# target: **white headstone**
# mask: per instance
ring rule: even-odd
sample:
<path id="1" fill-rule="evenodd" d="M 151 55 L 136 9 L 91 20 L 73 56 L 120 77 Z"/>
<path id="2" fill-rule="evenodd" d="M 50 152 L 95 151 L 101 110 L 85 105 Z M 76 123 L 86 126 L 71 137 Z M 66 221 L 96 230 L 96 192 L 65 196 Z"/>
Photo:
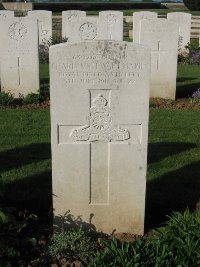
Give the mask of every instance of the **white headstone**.
<path id="1" fill-rule="evenodd" d="M 65 38 L 69 38 L 73 35 L 73 31 L 72 27 L 76 24 L 80 17 L 86 17 L 86 13 L 85 11 L 73 10 L 69 10 L 67 11 L 63 11 L 62 14 L 62 37 Z"/>
<path id="2" fill-rule="evenodd" d="M 0 26 L 2 22 L 3 23 L 6 19 L 10 17 L 11 18 L 15 17 L 14 16 L 14 11 L 0 10 Z M 0 89 L 1 87 L 1 56 L 2 52 L 0 49 Z M 1 42 L 1 35 L 0 37 L 0 44 Z"/>
<path id="3" fill-rule="evenodd" d="M 176 24 L 179 30 L 179 39 L 178 44 L 179 52 L 183 52 L 186 51 L 185 46 L 187 46 L 190 41 L 191 22 L 191 14 L 182 12 L 173 12 L 167 14 L 167 18 L 168 20 L 173 22 L 175 26 L 175 24 Z"/>
<path id="4" fill-rule="evenodd" d="M 151 82 L 150 97 L 159 97 L 169 99 L 175 99 L 176 89 L 177 60 L 178 52 L 178 27 L 174 26 L 174 23 L 169 21 L 165 19 L 158 19 L 154 20 L 142 20 L 141 25 L 141 38 L 140 43 L 145 46 L 151 49 Z"/>
<path id="5" fill-rule="evenodd" d="M 29 93 L 36 93 L 39 88 L 39 70 L 38 47 L 38 35 L 37 20 L 26 17 L 20 18 L 15 17 L 13 18 L 8 18 L 0 24 L 0 34 L 1 38 L 0 47 L 0 51 L 2 51 L 1 68 L 1 90 L 7 92 L 11 92 L 18 98 L 19 94 L 26 95 Z"/>
<path id="6" fill-rule="evenodd" d="M 155 12 L 143 11 L 139 11 L 141 12 L 134 12 L 133 15 L 133 39 L 134 43 L 140 43 L 141 31 L 141 21 L 144 19 L 148 19 L 146 20 L 152 19 L 156 19 L 157 17 L 157 13 Z"/>
<path id="7" fill-rule="evenodd" d="M 142 234 L 144 225 L 145 195 L 146 177 L 149 97 L 150 67 L 150 51 L 142 46 L 126 42 L 108 41 L 91 42 L 67 43 L 54 46 L 50 48 L 51 114 L 53 193 L 54 198 L 53 202 L 55 214 L 54 222 L 59 224 L 59 216 L 69 211 L 76 219 L 79 215 L 84 223 L 94 225 L 97 231 L 102 231 L 110 234 L 114 229 L 119 232 Z"/>
<path id="8" fill-rule="evenodd" d="M 102 11 L 100 12 L 99 13 L 99 21 L 100 19 L 99 27 L 101 27 L 100 31 L 105 32 L 106 35 L 105 35 L 104 39 L 109 40 L 123 41 L 123 12 L 117 11 Z"/>
<path id="9" fill-rule="evenodd" d="M 52 36 L 52 13 L 51 11 L 39 10 L 35 10 L 33 11 L 29 11 L 28 13 L 28 17 L 37 19 L 38 21 L 39 40 L 39 45 L 44 45 L 45 47 Z"/>
<path id="10" fill-rule="evenodd" d="M 70 34 L 68 37 L 68 42 L 78 42 L 87 40 L 88 41 L 103 39 L 102 35 L 105 36 L 104 32 L 99 31 L 99 22 L 100 22 L 98 17 L 79 17 L 74 23 L 70 25 Z"/>

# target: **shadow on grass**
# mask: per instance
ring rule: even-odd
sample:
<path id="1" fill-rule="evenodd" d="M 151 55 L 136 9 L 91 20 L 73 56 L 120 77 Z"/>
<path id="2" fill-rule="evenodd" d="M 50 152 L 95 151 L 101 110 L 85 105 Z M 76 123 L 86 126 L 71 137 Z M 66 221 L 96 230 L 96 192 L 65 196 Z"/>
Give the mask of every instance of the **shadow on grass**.
<path id="1" fill-rule="evenodd" d="M 200 160 L 184 167 L 176 171 L 170 172 L 163 175 L 151 181 L 147 182 L 146 203 L 146 218 L 145 227 L 146 231 L 153 228 L 160 226 L 167 218 L 165 217 L 173 212 L 171 211 L 184 211 L 188 207 L 190 211 L 195 210 L 197 205 L 200 200 Z"/>
<path id="2" fill-rule="evenodd" d="M 1 161 L 0 168 L 0 172 L 1 172 L 22 167 L 23 166 L 31 163 L 38 162 L 42 160 L 50 159 L 51 157 L 51 148 L 50 143 L 34 143 L 36 144 L 32 144 L 22 147 L 1 152 L 0 153 L 0 163 Z"/>
<path id="3" fill-rule="evenodd" d="M 177 77 L 176 82 L 179 83 L 177 82 L 182 82 L 196 80 L 196 78 L 194 77 Z"/>
<path id="4" fill-rule="evenodd" d="M 29 177 L 24 177 L 23 179 L 12 181 L 11 183 L 1 184 L 0 182 L 0 201 L 1 205 L 6 206 L 13 206 L 19 209 L 19 210 L 24 209 L 30 210 L 32 212 L 37 214 L 39 213 L 45 215 L 49 214 L 52 209 L 52 192 L 51 171 L 47 172 L 44 172 L 37 175 L 33 175 Z"/>
<path id="5" fill-rule="evenodd" d="M 200 86 L 198 80 L 196 83 L 188 84 L 181 85 L 177 85 L 176 92 L 176 98 L 186 98 L 190 96 L 191 97 L 194 91 L 195 92 Z"/>
<path id="6" fill-rule="evenodd" d="M 41 78 L 40 81 L 40 85 L 42 85 L 47 84 L 48 86 L 49 82 L 49 78 Z"/>
<path id="7" fill-rule="evenodd" d="M 172 142 L 167 143 L 161 142 L 157 142 L 159 143 L 149 143 L 148 146 L 148 163 L 152 164 L 151 163 L 159 161 L 163 159 L 164 158 L 180 153 L 184 151 L 192 149 L 197 147 L 196 144 L 192 143 L 175 143 L 177 142 L 171 143 Z"/>

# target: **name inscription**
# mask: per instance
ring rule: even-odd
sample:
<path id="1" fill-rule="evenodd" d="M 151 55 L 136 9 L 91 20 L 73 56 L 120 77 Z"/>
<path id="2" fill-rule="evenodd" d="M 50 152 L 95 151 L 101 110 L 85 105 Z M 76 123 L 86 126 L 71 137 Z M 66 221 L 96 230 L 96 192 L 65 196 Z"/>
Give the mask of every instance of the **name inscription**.
<path id="1" fill-rule="evenodd" d="M 110 80 L 113 83 L 120 83 L 122 80 L 127 82 L 129 84 L 133 84 L 141 77 L 141 73 L 143 73 L 145 66 L 142 62 L 128 62 L 125 55 L 120 57 L 105 56 L 99 55 L 74 55 L 71 60 L 65 63 L 58 63 L 52 64 L 52 68 L 56 70 L 60 78 L 65 80 L 66 84 L 74 84 L 78 83 L 91 84 L 100 83 L 105 84 L 109 84 Z"/>

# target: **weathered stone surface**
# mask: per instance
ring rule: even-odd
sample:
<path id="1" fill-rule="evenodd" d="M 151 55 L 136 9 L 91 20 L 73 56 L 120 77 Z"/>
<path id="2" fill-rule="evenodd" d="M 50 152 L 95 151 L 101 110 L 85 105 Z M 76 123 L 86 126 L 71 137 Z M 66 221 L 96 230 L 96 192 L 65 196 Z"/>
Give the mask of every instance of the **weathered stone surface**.
<path id="1" fill-rule="evenodd" d="M 141 31 L 141 21 L 144 19 L 148 19 L 146 20 L 152 19 L 156 19 L 157 17 L 157 13 L 155 12 L 143 11 L 139 11 L 141 12 L 134 12 L 133 15 L 133 37 L 134 43 L 140 43 Z"/>
<path id="2" fill-rule="evenodd" d="M 105 33 L 103 40 L 110 40 L 123 41 L 123 12 L 117 11 L 102 11 L 100 12 L 99 13 L 99 21 L 100 19 L 99 27 L 100 27 L 99 31 Z"/>
<path id="3" fill-rule="evenodd" d="M 145 196 L 147 153 L 149 88 L 150 78 L 150 51 L 142 46 L 126 42 L 108 41 L 85 42 L 72 44 L 68 43 L 54 46 L 50 48 L 51 120 L 53 191 L 54 221 L 56 225 L 60 223 L 59 215 L 64 215 L 67 211 L 76 218 L 80 215 L 83 225 L 93 225 L 96 230 L 111 233 L 112 231 L 142 234 L 144 225 Z"/>
<path id="4" fill-rule="evenodd" d="M 151 49 L 151 82 L 150 97 L 159 97 L 169 99 L 175 99 L 176 89 L 177 62 L 178 50 L 178 28 L 174 23 L 169 21 L 165 19 L 157 19 L 153 20 L 141 20 L 141 27 L 140 44 L 141 44 Z"/>
<path id="5" fill-rule="evenodd" d="M 179 30 L 179 36 L 178 45 L 179 51 L 180 53 L 186 51 L 185 46 L 189 44 L 187 43 L 190 43 L 190 39 L 191 21 L 191 14 L 182 12 L 173 12 L 167 14 L 167 18 L 168 20 L 173 22 Z"/>
<path id="6" fill-rule="evenodd" d="M 6 19 L 10 17 L 12 17 L 10 18 L 14 17 L 14 11 L 0 10 L 0 26 L 2 22 L 3 23 L 5 20 Z M 0 49 L 0 89 L 1 87 L 1 58 L 2 52 Z M 0 37 L 0 44 L 1 42 L 1 35 Z"/>
<path id="7" fill-rule="evenodd" d="M 73 10 L 69 10 L 67 11 L 63 11 L 62 14 L 62 37 L 64 38 L 68 38 L 70 42 L 70 37 L 73 36 L 73 30 L 74 24 L 76 24 L 80 17 L 86 17 L 86 13 L 85 11 Z"/>
<path id="8" fill-rule="evenodd" d="M 67 37 L 69 42 L 74 42 L 88 40 L 92 41 L 93 40 L 116 40 L 123 41 L 123 13 L 118 11 L 103 11 L 99 13 L 99 16 L 86 16 L 86 13 L 82 11 L 64 11 L 62 14 L 62 36 Z"/>
<path id="9" fill-rule="evenodd" d="M 52 36 L 52 13 L 51 11 L 39 10 L 35 10 L 33 11 L 29 11 L 28 13 L 28 17 L 37 19 L 38 23 L 39 41 L 39 45 L 44 45 L 45 47 Z"/>
<path id="10" fill-rule="evenodd" d="M 2 52 L 1 63 L 1 90 L 7 92 L 12 92 L 17 98 L 20 94 L 22 95 L 26 95 L 29 93 L 36 93 L 39 88 L 39 70 L 38 47 L 38 35 L 37 20 L 26 17 L 22 18 L 15 18 L 8 18 L 1 22 L 0 27 L 0 34 L 1 38 L 0 47 L 0 51 Z"/>
<path id="11" fill-rule="evenodd" d="M 68 41 L 70 42 L 85 41 L 85 40 L 89 41 L 102 39 L 103 37 L 100 36 L 105 36 L 105 33 L 99 31 L 99 22 L 100 22 L 98 17 L 79 17 L 72 25 L 71 23 L 70 36 L 68 37 Z"/>

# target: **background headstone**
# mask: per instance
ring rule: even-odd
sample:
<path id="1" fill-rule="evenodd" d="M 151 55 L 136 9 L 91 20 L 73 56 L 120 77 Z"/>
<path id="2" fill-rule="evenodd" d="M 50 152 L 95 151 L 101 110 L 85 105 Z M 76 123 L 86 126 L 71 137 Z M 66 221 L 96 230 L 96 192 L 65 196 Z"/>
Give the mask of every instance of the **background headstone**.
<path id="1" fill-rule="evenodd" d="M 141 31 L 140 44 L 141 44 L 151 49 L 151 82 L 150 97 L 159 97 L 169 99 L 175 99 L 176 89 L 177 62 L 178 50 L 178 28 L 174 23 L 169 21 L 165 19 L 157 19 L 153 20 L 141 20 Z"/>
<path id="2" fill-rule="evenodd" d="M 147 20 L 151 19 L 155 19 L 157 18 L 157 14 L 156 12 L 142 11 L 140 12 L 134 12 L 133 15 L 133 39 L 134 43 L 140 43 L 141 31 L 141 22 L 143 19 L 147 19 Z"/>
<path id="3" fill-rule="evenodd" d="M 1 38 L 0 47 L 0 51 L 2 51 L 1 66 L 1 90 L 7 92 L 11 92 L 18 98 L 19 94 L 26 95 L 29 93 L 36 93 L 39 88 L 39 70 L 38 47 L 38 33 L 37 20 L 27 17 L 19 18 L 15 17 L 13 18 L 8 18 L 0 24 L 0 34 Z"/>
<path id="4" fill-rule="evenodd" d="M 123 12 L 117 11 L 102 11 L 100 12 L 99 13 L 99 21 L 100 19 L 99 27 L 101 27 L 103 29 L 99 31 L 105 32 L 106 29 L 106 36 L 103 38 L 107 40 L 112 40 L 123 41 Z"/>
<path id="5" fill-rule="evenodd" d="M 73 25 L 77 23 L 78 19 L 81 17 L 86 17 L 86 13 L 85 11 L 73 10 L 69 10 L 67 11 L 63 11 L 62 14 L 62 37 L 65 38 L 70 38 L 71 35 L 73 35 L 73 31 L 72 29 Z"/>
<path id="6" fill-rule="evenodd" d="M 29 11 L 28 13 L 28 17 L 37 19 L 38 21 L 39 40 L 39 45 L 44 45 L 45 47 L 52 36 L 52 13 L 51 11 L 39 10 L 35 10 L 33 11 Z"/>
<path id="7" fill-rule="evenodd" d="M 0 10 L 0 26 L 7 18 L 11 17 L 10 18 L 14 17 L 14 11 L 12 11 Z M 1 87 L 1 56 L 2 52 L 0 49 L 0 89 Z M 0 44 L 1 42 L 1 35 L 0 37 Z"/>
<path id="8" fill-rule="evenodd" d="M 191 14 L 182 12 L 173 12 L 167 14 L 167 19 L 177 25 L 179 30 L 179 35 L 178 46 L 179 52 L 183 52 L 186 51 L 185 46 L 187 46 L 190 41 L 191 22 Z"/>
<path id="9" fill-rule="evenodd" d="M 51 118 L 52 164 L 53 186 L 54 223 L 59 224 L 59 215 L 63 215 L 69 210 L 71 215 L 82 218 L 83 225 L 90 224 L 98 230 L 109 234 L 113 231 L 139 234 L 143 234 L 144 222 L 147 153 L 150 69 L 150 51 L 142 46 L 126 42 L 108 41 L 68 43 L 50 47 Z"/>
<path id="10" fill-rule="evenodd" d="M 85 40 L 89 41 L 103 39 L 99 37 L 101 36 L 99 35 L 105 35 L 105 34 L 99 31 L 99 18 L 97 17 L 80 17 L 79 19 L 72 24 L 71 25 L 70 35 L 68 41 L 70 42 L 85 41 Z"/>

